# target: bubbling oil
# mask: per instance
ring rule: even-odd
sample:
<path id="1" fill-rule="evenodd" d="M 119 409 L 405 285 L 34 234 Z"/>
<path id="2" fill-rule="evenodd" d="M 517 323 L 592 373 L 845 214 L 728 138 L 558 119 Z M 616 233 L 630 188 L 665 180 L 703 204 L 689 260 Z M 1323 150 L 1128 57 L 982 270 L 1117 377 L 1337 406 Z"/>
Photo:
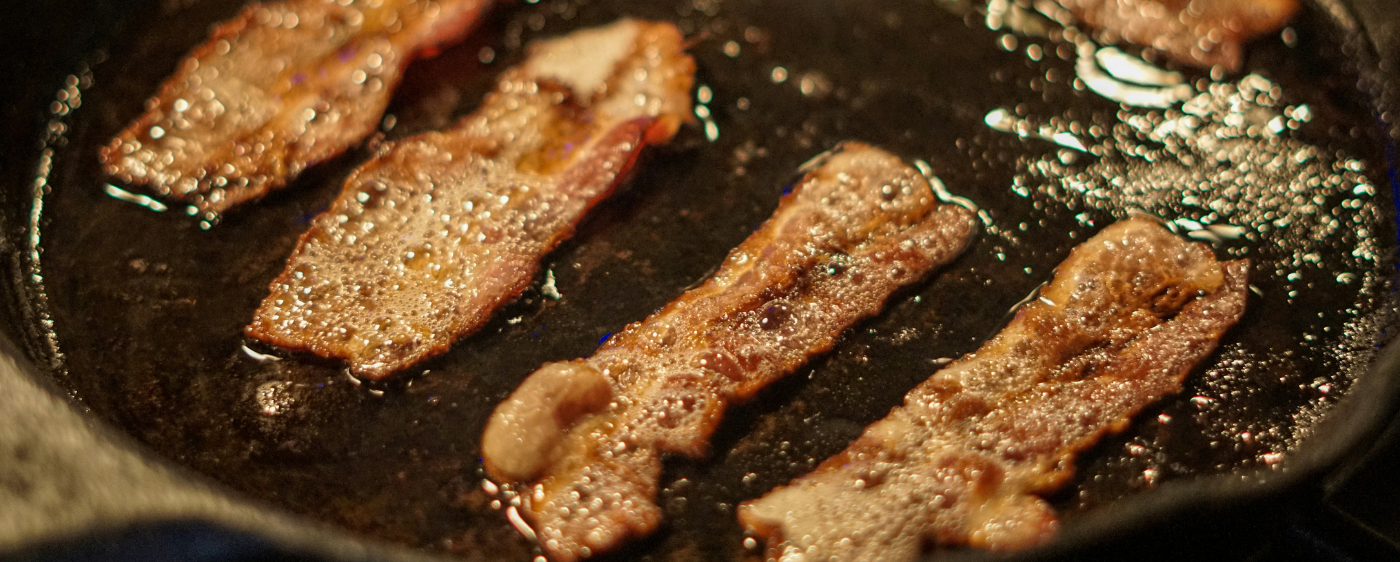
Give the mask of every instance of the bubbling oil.
<path id="1" fill-rule="evenodd" d="M 1180 71 L 1165 70 L 1113 46 L 1102 46 L 1055 13 L 1002 3 L 1003 16 L 992 17 L 999 2 L 993 2 L 987 25 L 1023 39 L 1048 36 L 1050 45 L 1025 47 L 1027 57 L 1036 62 L 1044 51 L 1072 53 L 1075 80 L 1037 82 L 1050 99 L 1055 90 L 1087 92 L 1118 103 L 1118 109 L 1093 111 L 1046 104 L 993 109 L 984 119 L 990 129 L 1026 140 L 1052 142 L 1061 148 L 1017 157 L 1009 191 L 1049 216 L 1072 216 L 1081 228 L 1093 231 L 1110 221 L 1144 213 L 1160 218 L 1181 235 L 1212 244 L 1220 257 L 1251 259 L 1252 307 L 1298 307 L 1319 309 L 1311 320 L 1293 319 L 1282 335 L 1261 327 L 1262 318 L 1282 315 L 1255 312 L 1234 331 L 1269 333 L 1262 337 L 1233 335 L 1199 375 L 1189 379 L 1182 396 L 1143 416 L 1132 430 L 1098 448 L 1060 503 L 1061 508 L 1086 509 L 1156 485 L 1167 478 L 1232 472 L 1247 480 L 1265 478 L 1307 437 L 1372 358 L 1378 335 L 1387 317 L 1378 297 L 1387 283 L 1389 215 L 1364 158 L 1347 149 L 1316 143 L 1315 109 L 1259 72 L 1226 80 L 1218 68 L 1192 82 Z M 1338 307 L 1328 302 L 1338 295 L 1354 295 L 1355 301 Z"/>
<path id="2" fill-rule="evenodd" d="M 833 352 L 728 413 L 705 460 L 667 460 L 658 499 L 671 523 L 664 531 L 619 553 L 622 558 L 733 559 L 751 557 L 732 507 L 799 476 L 840 450 L 943 364 L 976 348 L 1006 323 L 1006 311 L 1042 283 L 1068 250 L 1116 218 L 1147 212 L 1214 246 L 1218 255 L 1255 260 L 1248 315 L 1180 394 L 1143 413 L 1125 433 L 1080 456 L 1078 476 L 1054 502 L 1067 515 L 1119 500 L 1171 480 L 1221 474 L 1268 477 L 1367 366 L 1389 299 L 1384 282 L 1395 247 L 1367 108 L 1347 100 L 1361 96 L 1319 13 L 1303 14 L 1289 40 L 1266 39 L 1251 47 L 1249 77 L 1152 64 L 1153 54 L 1075 29 L 1045 5 L 963 0 L 838 0 L 814 10 L 808 0 L 725 1 L 541 0 L 503 5 L 464 44 L 410 66 L 379 131 L 390 141 L 444 126 L 475 110 L 501 70 L 522 61 L 527 42 L 628 17 L 673 21 L 688 36 L 698 64 L 695 123 L 682 129 L 673 147 L 652 152 L 628 185 L 581 224 L 576 238 L 549 255 L 535 284 L 480 332 L 436 359 L 387 382 L 358 381 L 337 365 L 251 343 L 239 336 L 311 217 L 323 210 L 366 149 L 308 171 L 294 184 L 204 230 L 178 208 L 162 213 L 105 191 L 95 151 L 131 117 L 200 34 L 188 31 L 223 18 L 154 18 L 130 29 L 139 50 L 112 49 L 112 60 L 77 76 L 83 100 L 53 125 L 74 133 L 46 145 L 36 203 L 33 251 L 51 304 L 53 342 L 62 344 L 63 383 L 93 411 L 157 453 L 260 501 L 382 540 L 461 557 L 531 559 L 539 554 L 508 517 L 509 502 L 484 489 L 477 455 L 487 415 L 524 377 L 546 362 L 589 355 L 606 336 L 653 312 L 709 273 L 770 214 L 797 165 L 846 139 L 886 146 L 980 208 L 986 234 L 957 261 L 890 302 L 882 314 L 845 333 Z M 1169 96 L 1166 105 L 1139 107 L 1104 97 L 1102 78 Z"/>

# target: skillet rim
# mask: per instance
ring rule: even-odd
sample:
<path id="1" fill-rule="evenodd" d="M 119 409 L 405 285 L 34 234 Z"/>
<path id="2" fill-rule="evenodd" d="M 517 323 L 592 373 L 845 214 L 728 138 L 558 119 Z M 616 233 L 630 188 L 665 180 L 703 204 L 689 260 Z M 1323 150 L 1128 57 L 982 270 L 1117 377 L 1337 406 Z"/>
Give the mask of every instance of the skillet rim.
<path id="1" fill-rule="evenodd" d="M 0 447 L 17 438 L 69 439 L 93 448 L 108 461 L 131 467 L 141 475 L 141 486 L 71 500 L 77 505 L 69 518 L 53 517 L 47 533 L 7 544 L 8 535 L 0 534 L 0 555 L 42 552 L 62 544 L 96 540 L 126 530 L 200 523 L 228 533 L 230 539 L 248 538 L 282 554 L 338 560 L 452 560 L 366 537 L 258 502 L 154 454 L 115 428 L 82 412 L 82 405 L 52 381 L 54 376 L 39 366 L 43 353 L 33 315 L 43 304 L 26 276 L 27 264 L 20 240 L 27 240 L 27 182 L 15 182 L 0 195 L 0 250 L 4 257 L 6 306 L 0 309 L 0 385 L 11 392 L 10 404 L 25 403 L 47 435 L 16 435 L 0 429 Z M 1400 400 L 1400 341 L 1391 341 L 1378 355 L 1368 371 L 1320 423 L 1314 434 L 1284 459 L 1283 469 L 1258 483 L 1241 483 L 1239 473 L 1168 482 L 1150 494 L 1134 495 L 1073 519 L 1049 545 L 1007 556 L 977 551 L 932 552 L 926 559 L 982 560 L 991 558 L 1021 560 L 1063 559 L 1091 552 L 1102 557 L 1105 548 L 1129 549 L 1141 556 L 1144 543 L 1133 540 L 1154 527 L 1208 529 L 1214 521 L 1273 506 L 1261 524 L 1280 524 L 1301 508 L 1314 504 L 1363 462 L 1368 443 L 1395 419 Z M 1315 8 L 1330 18 L 1355 63 L 1362 93 L 1370 99 L 1377 116 L 1396 106 L 1394 89 L 1400 85 L 1400 73 L 1381 65 L 1385 51 L 1373 38 L 1374 30 L 1357 19 L 1354 4 L 1370 0 L 1311 0 Z M 36 92 L 53 92 L 61 79 L 103 40 L 104 33 L 88 28 L 64 52 L 53 56 L 45 77 L 55 88 L 33 87 Z M 103 519 L 102 502 L 120 502 L 151 493 L 197 498 L 198 510 L 154 504 L 145 512 Z M 49 99 L 37 98 L 7 105 L 15 124 L 6 129 L 20 131 L 25 109 L 41 110 Z M 1400 133 L 1399 125 L 1385 136 L 1393 204 L 1396 185 L 1393 136 Z M 99 516 L 87 521 L 68 521 L 72 514 L 89 507 Z M 86 461 L 73 456 L 72 473 L 84 476 Z M 28 150 L 14 162 L 33 164 L 38 151 Z M 2 423 L 18 412 L 0 408 L 0 428 L 14 425 Z M 6 176 L 32 172 L 33 167 L 6 171 Z M 15 468 L 0 462 L 0 476 Z M 1393 312 L 1397 295 L 1388 296 Z"/>

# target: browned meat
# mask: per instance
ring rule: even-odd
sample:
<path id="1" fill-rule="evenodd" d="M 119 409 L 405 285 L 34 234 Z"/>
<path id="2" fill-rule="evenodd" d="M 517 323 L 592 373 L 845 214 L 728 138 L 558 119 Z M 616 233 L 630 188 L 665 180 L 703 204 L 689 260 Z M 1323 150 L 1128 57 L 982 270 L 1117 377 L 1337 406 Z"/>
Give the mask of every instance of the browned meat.
<path id="1" fill-rule="evenodd" d="M 748 399 L 765 386 L 795 370 L 810 357 L 829 350 L 841 332 L 857 320 L 877 313 L 890 294 L 962 252 L 976 228 L 971 211 L 937 201 L 926 180 L 915 170 L 881 149 L 850 142 L 820 161 L 781 202 L 773 217 L 736 249 L 709 281 L 677 298 L 659 312 L 612 337 L 590 358 L 548 365 L 531 375 L 494 413 L 483 436 L 482 455 L 490 475 L 505 482 L 521 482 L 522 513 L 532 522 L 545 551 L 555 560 L 570 561 L 613 548 L 630 537 L 644 536 L 657 526 L 662 515 L 655 502 L 663 452 L 701 457 L 727 405 Z"/>
<path id="2" fill-rule="evenodd" d="M 1089 25 L 1112 31 L 1128 41 L 1157 49 L 1182 62 L 1206 67 L 1221 65 L 1231 70 L 1239 69 L 1242 61 L 1242 44 L 1250 38 L 1282 28 L 1299 8 L 1296 0 L 1057 0 Z"/>
<path id="3" fill-rule="evenodd" d="M 1023 307 L 1005 329 L 975 352 L 943 368 L 907 395 L 903 405 L 869 427 L 851 446 L 810 473 L 739 508 L 739 519 L 748 531 L 766 539 L 770 560 L 803 553 L 806 560 L 914 560 L 926 543 L 968 545 L 1007 551 L 1036 544 L 1053 535 L 1058 523 L 1051 507 L 1035 494 L 1056 489 L 1073 473 L 1073 457 L 1108 432 L 1120 432 L 1139 409 L 1180 389 L 1180 382 L 1196 363 L 1211 353 L 1221 336 L 1243 314 L 1247 288 L 1247 261 L 1217 262 L 1205 245 L 1184 242 L 1151 220 L 1135 219 L 1116 223 L 1072 251 L 1038 299 Z"/>
<path id="4" fill-rule="evenodd" d="M 527 288 L 542 256 L 571 234 L 575 224 L 592 206 L 610 194 L 645 145 L 668 141 L 690 113 L 694 63 L 683 51 L 683 37 L 672 24 L 624 21 L 532 45 L 527 62 L 506 72 L 480 109 L 447 131 L 429 133 L 399 141 L 352 173 L 332 207 L 314 219 L 245 333 L 287 348 L 347 359 L 355 373 L 376 380 L 445 350 L 453 341 L 479 328 L 497 308 Z"/>
<path id="5" fill-rule="evenodd" d="M 191 203 L 208 217 L 286 184 L 306 167 L 333 157 L 374 130 L 408 62 L 421 52 L 464 35 L 491 0 L 290 0 L 251 4 L 236 17 L 215 27 L 209 40 L 192 50 L 147 104 L 147 111 L 102 149 L 99 155 L 106 172 L 124 182 L 148 184 L 158 195 Z"/>

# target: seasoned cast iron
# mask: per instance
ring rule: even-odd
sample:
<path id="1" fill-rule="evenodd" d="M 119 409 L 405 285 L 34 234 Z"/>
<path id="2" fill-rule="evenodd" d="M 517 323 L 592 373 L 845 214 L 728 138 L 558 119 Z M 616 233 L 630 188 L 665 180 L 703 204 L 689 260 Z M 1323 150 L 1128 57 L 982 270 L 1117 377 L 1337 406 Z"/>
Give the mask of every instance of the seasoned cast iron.
<path id="1" fill-rule="evenodd" d="M 1056 42 L 989 29 L 978 6 L 953 0 L 543 1 L 500 5 L 465 42 L 411 67 L 374 144 L 441 127 L 473 109 L 500 70 L 521 60 L 522 43 L 627 16 L 676 21 L 693 38 L 705 113 L 671 145 L 646 154 L 633 178 L 544 263 L 563 299 L 532 289 L 447 353 L 381 385 L 353 381 L 340 365 L 247 342 L 240 333 L 310 217 L 325 207 L 367 147 L 313 168 L 287 189 L 232 213 L 207 231 L 175 206 L 162 213 L 109 196 L 95 150 L 141 110 L 142 102 L 213 23 L 235 14 L 240 0 L 123 3 L 58 2 L 9 17 L 9 34 L 1 218 L 5 261 L 5 348 L 15 361 L 0 368 L 0 516 L 33 521 L 0 533 L 0 550 L 42 559 L 73 537 L 150 536 L 155 544 L 205 545 L 235 557 L 276 551 L 347 560 L 447 555 L 516 560 L 536 555 L 482 491 L 476 441 L 491 409 L 539 364 L 587 355 L 602 338 L 651 312 L 703 277 L 767 216 L 802 161 L 846 138 L 865 140 L 927 163 L 952 191 L 981 205 L 991 222 L 967 254 L 892 300 L 884 314 L 851 330 L 834 351 L 728 414 L 707 460 L 668 460 L 660 499 L 670 519 L 660 532 L 621 551 L 617 559 L 710 559 L 749 557 L 732 508 L 804 472 L 844 446 L 947 358 L 968 353 L 997 330 L 1073 246 L 1130 208 L 1091 206 L 1046 186 L 1096 161 L 1051 143 L 992 130 L 985 116 L 999 108 L 1032 120 L 1068 115 L 1087 126 L 1118 121 L 1118 105 L 1072 85 L 1074 57 L 1056 55 Z M 1357 220 L 1297 264 L 1259 240 L 1222 240 L 1216 252 L 1256 258 L 1250 312 L 1182 392 L 1143 413 L 1128 430 L 1083 455 L 1077 479 L 1052 499 L 1066 520 L 1057 542 L 1018 557 L 1045 558 L 1122 553 L 1245 552 L 1326 491 L 1327 475 L 1361 453 L 1396 411 L 1397 364 L 1379 348 L 1388 341 L 1396 250 L 1389 122 L 1394 76 L 1382 66 L 1397 18 L 1379 1 L 1348 5 L 1310 4 L 1287 31 L 1251 43 L 1246 69 L 1265 76 L 1283 92 L 1277 108 L 1307 104 L 1313 117 L 1288 135 L 1321 149 L 1324 158 L 1364 162 L 1348 175 L 1376 193 L 1316 201 L 1321 213 Z M 1366 271 L 1344 266 L 1364 241 L 1378 257 Z M 1029 169 L 1056 160 L 1065 167 L 1037 177 Z M 1207 86 L 1210 73 L 1183 68 L 1191 82 Z M 948 551 L 941 556 L 983 558 L 980 552 Z"/>

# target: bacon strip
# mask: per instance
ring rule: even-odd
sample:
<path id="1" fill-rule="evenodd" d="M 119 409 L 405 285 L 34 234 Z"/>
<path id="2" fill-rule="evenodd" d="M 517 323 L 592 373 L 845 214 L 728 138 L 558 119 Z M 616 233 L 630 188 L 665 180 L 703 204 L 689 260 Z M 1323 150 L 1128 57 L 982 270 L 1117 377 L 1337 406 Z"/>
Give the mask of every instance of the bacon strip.
<path id="1" fill-rule="evenodd" d="M 807 560 L 913 560 L 927 543 L 960 544 L 1003 550 L 1033 546 L 1051 537 L 1058 524 L 1052 508 L 1037 495 L 1058 488 L 1072 475 L 1074 454 L 1093 445 L 1103 434 L 1123 430 L 1137 410 L 1180 389 L 1181 381 L 1244 313 L 1248 265 L 1246 261 L 1217 262 L 1205 245 L 1185 242 L 1152 221 L 1134 219 L 1115 223 L 1074 250 L 1036 300 L 1023 307 L 1005 329 L 975 352 L 940 370 L 906 396 L 904 404 L 870 427 L 848 448 L 799 479 L 739 508 L 738 518 L 748 531 L 767 539 L 770 560 L 802 553 Z"/>
<path id="2" fill-rule="evenodd" d="M 1110 30 L 1128 41 L 1161 50 L 1180 62 L 1206 67 L 1221 65 L 1230 70 L 1238 70 L 1242 61 L 1242 44 L 1253 37 L 1279 29 L 1289 21 L 1299 6 L 1296 0 L 1057 0 L 1060 4 L 1089 25 Z"/>
<path id="3" fill-rule="evenodd" d="M 209 217 L 284 185 L 309 166 L 335 156 L 373 131 L 408 63 L 419 54 L 461 37 L 478 19 L 491 0 L 288 0 L 248 5 L 238 16 L 215 27 L 209 40 L 194 49 L 147 103 L 147 110 L 99 152 L 105 171 L 123 182 L 148 184 L 158 195 L 190 203 Z"/>
<path id="4" fill-rule="evenodd" d="M 655 502 L 663 452 L 702 457 L 727 405 L 748 399 L 766 385 L 794 371 L 809 358 L 830 349 L 842 331 L 860 319 L 876 314 L 892 292 L 960 254 L 976 229 L 971 211 L 937 201 L 926 180 L 915 170 L 882 150 L 852 141 L 826 157 L 781 202 L 773 217 L 736 249 L 712 278 L 674 300 L 659 312 L 613 336 L 590 358 L 547 365 L 532 375 L 493 413 L 483 436 L 482 455 L 490 475 L 503 481 L 532 483 L 522 489 L 523 513 L 534 525 L 542 546 L 555 560 L 572 561 L 612 548 L 629 538 L 647 535 L 659 524 L 661 513 Z"/>
<path id="5" fill-rule="evenodd" d="M 480 109 L 450 130 L 424 134 L 398 142 L 353 172 L 330 209 L 315 218 L 245 332 L 251 336 L 286 348 L 346 359 L 356 374 L 377 380 L 447 349 L 453 341 L 480 328 L 496 308 L 518 295 L 531 281 L 543 256 L 569 235 L 586 211 L 611 193 L 645 145 L 668 141 L 690 113 L 694 61 L 683 53 L 683 37 L 672 24 L 626 20 L 532 45 L 527 62 L 506 72 Z"/>

